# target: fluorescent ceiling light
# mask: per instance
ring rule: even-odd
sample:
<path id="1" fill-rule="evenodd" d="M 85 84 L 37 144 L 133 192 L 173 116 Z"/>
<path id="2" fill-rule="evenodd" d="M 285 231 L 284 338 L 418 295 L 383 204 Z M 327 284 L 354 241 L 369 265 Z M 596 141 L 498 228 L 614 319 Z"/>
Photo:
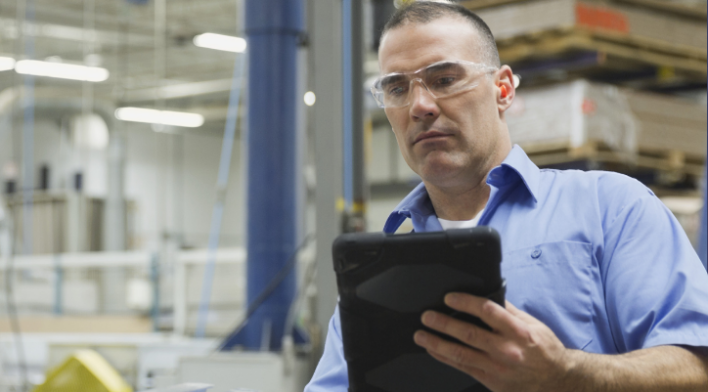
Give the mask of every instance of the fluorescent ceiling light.
<path id="1" fill-rule="evenodd" d="M 130 101 L 153 100 L 157 98 L 169 99 L 208 94 L 231 91 L 232 78 L 227 79 L 220 79 L 207 81 L 175 84 L 159 87 L 153 87 L 130 90 L 126 91 L 122 101 Z"/>
<path id="2" fill-rule="evenodd" d="M 109 76 L 108 70 L 104 68 L 54 62 L 50 62 L 33 60 L 19 60 L 15 66 L 16 73 L 24 74 L 85 81 L 96 82 L 101 82 L 106 80 Z"/>
<path id="3" fill-rule="evenodd" d="M 194 37 L 193 42 L 196 46 L 206 48 L 240 53 L 245 51 L 247 44 L 245 39 L 239 37 L 210 33 L 204 33 Z"/>
<path id="4" fill-rule="evenodd" d="M 0 57 L 0 71 L 4 71 L 11 70 L 15 67 L 15 61 L 13 58 L 9 57 Z"/>
<path id="5" fill-rule="evenodd" d="M 204 118 L 201 114 L 192 113 L 169 111 L 164 111 L 152 109 L 132 107 L 123 107 L 115 110 L 115 117 L 120 120 L 127 121 L 168 125 L 194 128 L 201 126 L 204 122 Z"/>
<path id="6" fill-rule="evenodd" d="M 59 39 L 78 41 L 82 41 L 87 39 L 92 41 L 95 40 L 96 33 L 97 32 L 76 27 L 50 24 L 45 24 L 40 27 L 41 34 L 46 37 L 51 37 Z"/>

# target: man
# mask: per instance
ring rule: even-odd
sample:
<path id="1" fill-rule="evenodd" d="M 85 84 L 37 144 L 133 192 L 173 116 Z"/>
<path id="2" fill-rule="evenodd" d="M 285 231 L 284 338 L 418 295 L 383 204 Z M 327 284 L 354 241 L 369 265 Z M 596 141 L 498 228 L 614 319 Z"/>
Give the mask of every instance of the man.
<path id="1" fill-rule="evenodd" d="M 379 53 L 382 76 L 373 88 L 374 95 L 385 110 L 405 161 L 422 179 L 422 183 L 403 200 L 389 218 L 383 231 L 393 233 L 405 219 L 411 219 L 416 232 L 483 225 L 494 227 L 502 237 L 503 254 L 502 273 L 508 283 L 506 309 L 484 298 L 452 293 L 444 299 L 450 307 L 479 317 L 494 329 L 490 332 L 431 311 L 422 314 L 423 324 L 460 340 L 469 346 L 452 343 L 420 330 L 412 338 L 435 358 L 466 373 L 494 391 L 708 391 L 708 276 L 678 223 L 651 191 L 636 181 L 616 173 L 539 170 L 518 146 L 512 147 L 504 115 L 515 97 L 512 69 L 500 65 L 491 31 L 477 16 L 457 5 L 419 2 L 397 12 L 385 27 Z M 347 365 L 342 354 L 341 327 L 337 309 L 331 321 L 323 356 L 306 392 L 347 391 Z"/>

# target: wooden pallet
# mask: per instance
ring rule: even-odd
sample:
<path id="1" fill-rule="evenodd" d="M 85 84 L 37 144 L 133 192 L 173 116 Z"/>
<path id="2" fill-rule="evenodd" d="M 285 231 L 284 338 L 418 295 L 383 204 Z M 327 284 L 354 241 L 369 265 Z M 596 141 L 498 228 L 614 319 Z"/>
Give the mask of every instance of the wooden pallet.
<path id="1" fill-rule="evenodd" d="M 515 3 L 524 2 L 529 0 L 465 0 L 458 3 L 471 11 L 482 9 L 499 6 L 507 5 Z"/>
<path id="2" fill-rule="evenodd" d="M 619 0 L 602 2 L 594 0 L 547 0 L 519 1 L 507 0 L 504 6 L 487 8 L 479 11 L 479 15 L 488 22 L 497 39 L 497 44 L 502 62 L 523 68 L 540 69 L 566 69 L 556 64 L 562 63 L 571 69 L 578 66 L 568 62 L 579 55 L 596 54 L 597 62 L 591 67 L 584 61 L 585 71 L 597 71 L 608 74 L 646 73 L 647 70 L 658 69 L 656 78 L 671 79 L 671 83 L 688 84 L 700 84 L 706 81 L 708 52 L 705 38 L 706 30 L 704 20 L 698 19 L 683 7 L 669 6 L 686 12 L 667 12 L 665 8 L 648 7 L 655 4 L 654 0 Z M 492 0 L 464 2 L 467 7 L 480 7 L 484 4 L 502 4 Z M 643 3 L 644 7 L 630 6 L 638 2 Z"/>
<path id="3" fill-rule="evenodd" d="M 705 20 L 708 15 L 708 9 L 705 2 L 693 4 L 693 5 L 677 3 L 664 0 L 614 0 L 615 2 L 629 4 L 635 6 L 645 7 L 651 9 L 663 12 L 668 12 L 698 19 Z"/>
<path id="4" fill-rule="evenodd" d="M 691 5 L 669 2 L 665 0 L 611 0 L 617 3 L 622 4 L 622 3 L 645 8 L 684 16 L 692 18 L 701 19 L 705 20 L 708 14 L 706 4 L 707 3 Z M 493 7 L 501 6 L 530 1 L 531 0 L 464 0 L 458 3 L 473 11 Z"/>
<path id="5" fill-rule="evenodd" d="M 705 157 L 687 155 L 683 151 L 673 150 L 640 150 L 633 154 L 612 150 L 601 142 L 595 141 L 589 141 L 576 148 L 566 143 L 532 144 L 521 145 L 531 160 L 540 167 L 549 166 L 578 161 L 592 161 L 620 165 L 632 170 L 639 168 L 675 174 L 677 178 L 687 174 L 697 178 L 702 177 L 705 163 Z"/>
<path id="6" fill-rule="evenodd" d="M 638 66 L 647 65 L 662 67 L 669 67 L 680 72 L 684 72 L 704 80 L 707 72 L 707 51 L 686 46 L 670 45 L 662 42 L 640 37 L 631 37 L 609 32 L 599 32 L 577 27 L 533 32 L 522 36 L 499 40 L 497 44 L 502 62 L 507 63 L 515 63 L 542 58 L 557 57 L 577 51 L 585 51 L 598 52 L 600 60 L 598 65 L 608 65 L 612 61 L 620 61 L 624 63 L 631 63 Z"/>

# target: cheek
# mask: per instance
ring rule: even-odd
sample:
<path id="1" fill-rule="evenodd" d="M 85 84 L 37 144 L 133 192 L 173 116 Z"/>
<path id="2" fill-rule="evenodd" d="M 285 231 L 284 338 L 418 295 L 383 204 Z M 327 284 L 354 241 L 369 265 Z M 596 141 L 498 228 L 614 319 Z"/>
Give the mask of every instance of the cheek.
<path id="1" fill-rule="evenodd" d="M 404 155 L 406 155 L 405 150 L 405 144 L 404 142 L 405 138 L 404 134 L 407 128 L 406 120 L 406 116 L 403 116 L 398 113 L 392 113 L 386 112 L 386 114 L 399 147 L 399 148 Z"/>
<path id="2" fill-rule="evenodd" d="M 403 155 L 406 159 L 408 155 L 406 147 L 407 145 L 403 142 L 403 138 L 401 134 L 400 136 L 400 131 L 394 131 L 394 133 L 399 150 L 402 155 Z"/>
<path id="3" fill-rule="evenodd" d="M 483 137 L 486 130 L 490 128 L 496 116 L 496 107 L 488 102 L 466 102 L 466 105 L 459 107 L 455 113 L 459 114 L 452 120 L 459 124 L 462 129 L 468 130 L 472 137 Z"/>
<path id="4" fill-rule="evenodd" d="M 385 112 L 391 126 L 396 132 L 398 137 L 398 132 L 406 129 L 406 125 L 407 113 L 402 113 L 402 110 L 394 110 L 390 111 Z"/>

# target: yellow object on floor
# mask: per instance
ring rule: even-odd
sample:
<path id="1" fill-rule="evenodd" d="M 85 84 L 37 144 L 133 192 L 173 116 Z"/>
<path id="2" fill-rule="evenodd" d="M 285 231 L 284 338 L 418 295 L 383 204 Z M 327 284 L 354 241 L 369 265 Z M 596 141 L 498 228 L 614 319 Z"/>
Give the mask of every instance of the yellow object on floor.
<path id="1" fill-rule="evenodd" d="M 33 392 L 133 392 L 132 388 L 128 385 L 117 371 L 99 354 L 92 350 L 78 350 L 59 366 L 49 371 L 45 382 L 33 390 Z"/>

